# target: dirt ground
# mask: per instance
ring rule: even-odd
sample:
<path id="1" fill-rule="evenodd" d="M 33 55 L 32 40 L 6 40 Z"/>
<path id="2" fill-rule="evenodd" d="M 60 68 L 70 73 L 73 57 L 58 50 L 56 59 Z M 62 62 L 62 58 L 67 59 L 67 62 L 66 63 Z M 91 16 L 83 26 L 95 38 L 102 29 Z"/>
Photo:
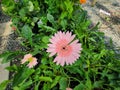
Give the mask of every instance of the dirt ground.
<path id="1" fill-rule="evenodd" d="M 87 3 L 81 6 L 88 12 L 89 19 L 90 18 L 94 25 L 98 22 L 100 22 L 99 29 L 101 31 L 105 33 L 105 35 L 107 38 L 111 38 L 112 39 L 115 46 L 117 48 L 120 50 L 120 0 L 96 0 L 96 2 L 93 7 L 93 5 L 91 5 L 91 2 L 94 0 L 87 0 Z"/>

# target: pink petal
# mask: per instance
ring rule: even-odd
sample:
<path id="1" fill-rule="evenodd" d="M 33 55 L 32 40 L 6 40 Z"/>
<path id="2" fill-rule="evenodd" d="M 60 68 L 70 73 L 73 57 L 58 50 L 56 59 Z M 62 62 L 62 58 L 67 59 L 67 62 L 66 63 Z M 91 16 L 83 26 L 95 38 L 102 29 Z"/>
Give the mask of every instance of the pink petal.
<path id="1" fill-rule="evenodd" d="M 32 61 L 31 60 L 27 66 L 30 68 L 31 68 L 36 65 L 38 64 L 36 63 L 38 63 L 36 58 L 33 58 Z"/>
<path id="2" fill-rule="evenodd" d="M 68 87 L 68 88 L 65 89 L 67 90 L 73 90 L 73 89 Z"/>
<path id="3" fill-rule="evenodd" d="M 68 31 L 66 33 L 61 31 L 58 32 L 54 34 L 56 35 L 52 36 L 51 40 L 50 38 L 50 43 L 52 44 L 48 44 L 47 52 L 51 53 L 50 54 L 49 56 L 51 57 L 52 56 L 56 54 L 57 54 L 57 55 L 54 60 L 54 63 L 55 61 L 57 65 L 61 64 L 59 65 L 64 66 L 66 62 L 67 65 L 72 64 L 80 57 L 81 49 L 82 51 L 81 44 L 80 45 L 79 40 L 74 40 L 75 36 L 76 35 L 72 35 L 72 33 Z"/>

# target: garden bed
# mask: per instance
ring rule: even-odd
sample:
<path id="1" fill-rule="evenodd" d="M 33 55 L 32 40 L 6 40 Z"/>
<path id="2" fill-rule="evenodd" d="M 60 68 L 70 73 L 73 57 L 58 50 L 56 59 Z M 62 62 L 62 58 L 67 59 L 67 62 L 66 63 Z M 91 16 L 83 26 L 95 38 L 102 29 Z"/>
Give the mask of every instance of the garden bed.
<path id="1" fill-rule="evenodd" d="M 4 88 L 5 88 L 7 84 L 10 89 L 33 90 L 33 89 L 40 90 L 38 89 L 45 90 L 65 90 L 69 88 L 76 90 L 103 90 L 108 89 L 112 90 L 115 89 L 119 89 L 120 85 L 120 80 L 119 76 L 120 70 L 120 62 L 119 53 L 116 53 L 116 49 L 115 51 L 111 40 L 109 39 L 105 41 L 104 33 L 98 31 L 99 24 L 90 24 L 92 23 L 89 19 L 86 11 L 82 9 L 81 4 L 75 1 L 65 0 L 64 3 L 60 1 L 54 1 L 49 0 L 49 1 L 45 0 L 40 2 L 34 1 L 29 1 L 29 3 L 25 1 L 21 2 L 17 2 L 11 1 L 9 3 L 13 4 L 14 7 L 11 7 L 5 2 L 3 2 L 4 7 L 8 7 L 6 12 L 12 17 L 13 24 L 11 25 L 15 27 L 15 33 L 17 33 L 17 37 L 16 34 L 11 34 L 6 45 L 7 46 L 5 50 L 8 50 L 8 52 L 4 52 L 0 57 L 5 57 L 2 62 L 11 62 L 11 66 L 6 68 L 10 71 L 10 80 L 3 82 Z M 12 15 L 13 10 L 16 13 L 13 19 Z M 56 8 L 53 7 L 56 6 Z"/>

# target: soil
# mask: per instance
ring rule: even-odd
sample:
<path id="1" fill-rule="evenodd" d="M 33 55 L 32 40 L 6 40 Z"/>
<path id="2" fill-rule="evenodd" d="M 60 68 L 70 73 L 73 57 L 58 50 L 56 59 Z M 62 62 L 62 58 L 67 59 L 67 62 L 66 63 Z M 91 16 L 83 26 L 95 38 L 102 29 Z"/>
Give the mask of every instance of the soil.
<path id="1" fill-rule="evenodd" d="M 118 49 L 120 51 L 120 1 L 119 0 L 96 0 L 96 2 L 94 3 L 94 5 L 91 5 L 91 2 L 93 4 L 92 1 L 95 1 L 95 0 L 87 0 L 87 3 L 81 6 L 88 12 L 88 15 L 91 21 L 92 21 L 93 25 L 97 24 L 98 22 L 100 22 L 99 29 L 100 31 L 105 33 L 105 36 L 106 36 L 106 40 L 108 42 L 108 40 L 110 40 L 110 37 L 112 39 L 116 49 Z M 104 11 L 104 12 L 102 12 L 100 10 Z M 105 14 L 104 12 L 106 12 Z M 107 15 L 106 13 L 108 13 Z M 109 15 L 108 15 L 109 14 Z M 119 53 L 120 53 L 120 52 Z"/>

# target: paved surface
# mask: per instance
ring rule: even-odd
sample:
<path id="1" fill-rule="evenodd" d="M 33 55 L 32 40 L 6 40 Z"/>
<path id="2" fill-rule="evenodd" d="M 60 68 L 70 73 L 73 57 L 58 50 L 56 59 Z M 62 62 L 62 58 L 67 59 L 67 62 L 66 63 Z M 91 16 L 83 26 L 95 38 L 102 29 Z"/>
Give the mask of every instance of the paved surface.
<path id="1" fill-rule="evenodd" d="M 9 76 L 9 72 L 6 70 L 5 69 L 8 65 L 9 67 L 9 63 L 5 64 L 1 64 L 1 60 L 3 59 L 0 59 L 0 83 L 5 80 L 7 80 Z"/>
<path id="2" fill-rule="evenodd" d="M 93 6 L 95 7 L 91 7 L 91 3 L 90 0 L 88 0 L 87 3 L 82 6 L 85 10 L 87 10 L 89 18 L 90 18 L 93 23 L 94 26 L 97 22 L 100 22 L 99 29 L 100 31 L 104 32 L 106 37 L 108 38 L 112 38 L 114 44 L 118 49 L 118 46 L 120 51 L 120 0 L 95 0 L 97 1 L 95 5 Z M 100 11 L 101 9 L 102 11 L 102 12 Z"/>
<path id="3" fill-rule="evenodd" d="M 5 29 L 6 23 L 0 23 L 0 36 L 2 36 L 2 34 L 3 34 Z"/>
<path id="4" fill-rule="evenodd" d="M 10 26 L 11 22 L 8 22 L 4 23 L 0 23 L 0 35 L 1 39 L 0 43 L 0 55 L 4 49 L 5 45 L 6 47 L 7 37 L 7 35 L 8 37 L 11 32 L 11 30 Z M 8 65 L 9 67 L 9 63 L 5 64 L 1 64 L 2 58 L 0 58 L 0 83 L 5 80 L 7 80 L 9 76 L 9 72 L 5 69 Z M 3 36 L 4 37 L 6 38 L 5 40 L 2 40 Z"/>

